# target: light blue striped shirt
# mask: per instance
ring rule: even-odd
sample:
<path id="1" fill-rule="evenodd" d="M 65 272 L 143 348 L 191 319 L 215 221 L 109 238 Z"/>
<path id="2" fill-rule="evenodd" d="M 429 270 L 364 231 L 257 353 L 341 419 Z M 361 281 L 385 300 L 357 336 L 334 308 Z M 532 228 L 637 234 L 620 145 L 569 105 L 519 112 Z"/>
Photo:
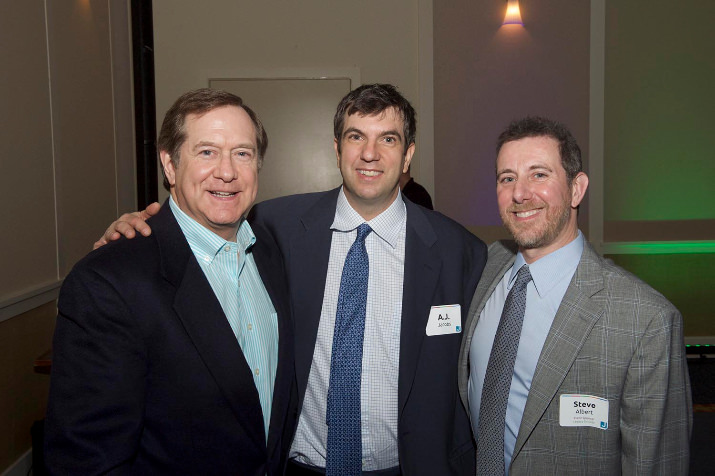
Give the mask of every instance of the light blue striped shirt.
<path id="1" fill-rule="evenodd" d="M 259 274 L 253 257 L 249 250 L 256 240 L 254 233 L 246 220 L 242 222 L 237 233 L 235 242 L 225 240 L 198 223 L 181 210 L 171 197 L 170 207 L 189 244 L 192 251 L 209 282 L 223 310 L 250 367 L 259 396 L 264 420 L 266 439 L 268 434 L 278 355 L 278 337 L 277 314 Z"/>
<path id="2" fill-rule="evenodd" d="M 523 323 L 507 405 L 504 437 L 505 465 L 507 475 L 532 381 L 541 352 L 555 316 L 580 260 L 584 246 L 584 238 L 579 230 L 578 237 L 568 244 L 528 265 L 533 279 L 527 286 L 526 308 Z M 473 430 L 475 435 L 478 433 L 479 415 L 483 385 L 487 366 L 497 329 L 509 290 L 514 285 L 518 271 L 526 262 L 522 254 L 518 253 L 511 269 L 506 272 L 485 305 L 475 329 L 470 351 L 469 403 Z"/>

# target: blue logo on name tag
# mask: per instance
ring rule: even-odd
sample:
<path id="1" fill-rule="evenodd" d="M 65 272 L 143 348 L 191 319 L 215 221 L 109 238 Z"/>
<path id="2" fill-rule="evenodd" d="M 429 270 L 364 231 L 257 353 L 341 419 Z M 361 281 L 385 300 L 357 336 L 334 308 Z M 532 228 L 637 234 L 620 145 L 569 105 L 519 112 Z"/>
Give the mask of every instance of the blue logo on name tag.
<path id="1" fill-rule="evenodd" d="M 607 422 L 601 421 L 600 423 L 600 427 L 604 429 L 607 429 L 608 425 Z"/>

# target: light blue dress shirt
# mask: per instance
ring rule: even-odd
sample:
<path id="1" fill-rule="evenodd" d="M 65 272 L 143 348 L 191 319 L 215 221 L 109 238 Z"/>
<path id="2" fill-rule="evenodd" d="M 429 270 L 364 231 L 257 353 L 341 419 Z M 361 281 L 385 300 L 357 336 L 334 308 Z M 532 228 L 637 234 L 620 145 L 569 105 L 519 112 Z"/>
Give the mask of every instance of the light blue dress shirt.
<path id="1" fill-rule="evenodd" d="M 181 210 L 171 197 L 170 207 L 189 244 L 192 251 L 209 282 L 223 310 L 241 348 L 251 370 L 258 393 L 263 414 L 266 438 L 268 434 L 278 356 L 278 339 L 277 314 L 259 274 L 250 249 L 257 239 L 247 221 L 242 221 L 236 236 L 236 242 L 227 241 L 198 223 Z"/>
<path id="2" fill-rule="evenodd" d="M 532 380 L 542 349 L 554 318 L 577 267 L 584 249 L 584 238 L 579 230 L 577 238 L 567 245 L 528 265 L 533 280 L 527 285 L 526 309 L 515 364 L 506 412 L 504 455 L 507 475 Z M 472 426 L 475 436 L 478 432 L 479 416 L 483 384 L 494 339 L 508 292 L 514 284 L 518 270 L 526 263 L 522 254 L 518 253 L 512 268 L 508 270 L 489 298 L 479 317 L 470 348 L 469 400 Z"/>

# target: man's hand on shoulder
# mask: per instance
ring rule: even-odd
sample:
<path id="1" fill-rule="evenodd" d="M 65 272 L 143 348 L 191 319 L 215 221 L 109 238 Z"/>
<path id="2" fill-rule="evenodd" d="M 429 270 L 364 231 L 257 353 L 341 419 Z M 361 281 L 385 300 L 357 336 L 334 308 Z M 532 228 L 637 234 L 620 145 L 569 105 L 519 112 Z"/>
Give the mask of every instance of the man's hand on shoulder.
<path id="1" fill-rule="evenodd" d="M 121 236 L 131 239 L 135 237 L 137 231 L 144 236 L 149 236 L 151 233 L 151 228 L 146 222 L 147 219 L 157 214 L 161 207 L 158 202 L 154 202 L 141 212 L 126 213 L 121 216 L 109 226 L 101 238 L 94 243 L 93 249 L 96 249 L 112 241 L 118 240 Z"/>

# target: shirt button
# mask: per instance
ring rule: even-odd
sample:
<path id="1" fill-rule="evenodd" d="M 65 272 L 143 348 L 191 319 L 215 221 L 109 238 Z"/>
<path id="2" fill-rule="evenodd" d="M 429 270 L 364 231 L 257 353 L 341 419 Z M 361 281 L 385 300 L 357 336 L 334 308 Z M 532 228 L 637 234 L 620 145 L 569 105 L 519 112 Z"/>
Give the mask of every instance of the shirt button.
<path id="1" fill-rule="evenodd" d="M 255 375 L 258 376 L 259 376 L 260 370 L 259 372 L 259 368 L 256 368 L 255 371 Z"/>
<path id="2" fill-rule="evenodd" d="M 253 329 L 253 327 L 252 323 L 248 323 L 247 328 L 249 331 Z"/>

